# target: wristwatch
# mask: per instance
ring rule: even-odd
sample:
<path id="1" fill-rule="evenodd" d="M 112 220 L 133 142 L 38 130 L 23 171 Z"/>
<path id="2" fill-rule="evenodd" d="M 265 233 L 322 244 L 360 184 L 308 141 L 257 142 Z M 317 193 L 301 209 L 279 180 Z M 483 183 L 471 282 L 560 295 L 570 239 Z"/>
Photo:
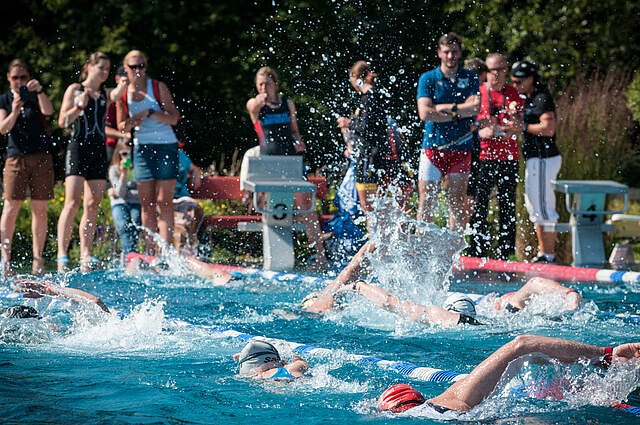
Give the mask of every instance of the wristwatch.
<path id="1" fill-rule="evenodd" d="M 458 108 L 457 104 L 454 103 L 452 107 L 451 108 L 451 115 L 454 120 L 459 119 L 457 110 Z"/>

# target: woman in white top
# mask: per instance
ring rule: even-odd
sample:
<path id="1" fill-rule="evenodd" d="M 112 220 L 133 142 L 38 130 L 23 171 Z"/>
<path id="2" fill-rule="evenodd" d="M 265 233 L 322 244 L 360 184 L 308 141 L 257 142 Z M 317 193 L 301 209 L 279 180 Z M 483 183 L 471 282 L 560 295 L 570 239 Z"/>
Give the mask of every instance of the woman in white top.
<path id="1" fill-rule="evenodd" d="M 176 182 L 178 158 L 177 140 L 171 126 L 176 125 L 180 116 L 173 102 L 171 93 L 165 84 L 149 79 L 146 75 L 147 59 L 143 53 L 133 49 L 125 57 L 123 63 L 129 79 L 129 84 L 118 109 L 118 124 L 120 129 L 124 131 L 132 130 L 134 145 L 134 171 L 142 212 L 142 223 L 145 228 L 153 232 L 157 232 L 165 242 L 171 243 L 173 239 L 173 195 Z M 153 254 L 154 244 L 149 236 L 146 241 L 146 252 Z"/>

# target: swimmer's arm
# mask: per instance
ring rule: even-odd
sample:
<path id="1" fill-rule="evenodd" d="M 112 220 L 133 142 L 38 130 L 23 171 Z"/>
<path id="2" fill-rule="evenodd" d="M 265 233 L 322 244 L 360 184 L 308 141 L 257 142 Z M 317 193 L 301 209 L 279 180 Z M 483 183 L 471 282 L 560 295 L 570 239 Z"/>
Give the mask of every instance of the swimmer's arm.
<path id="1" fill-rule="evenodd" d="M 224 269 L 216 267 L 211 264 L 203 262 L 193 257 L 188 257 L 185 261 L 185 265 L 191 272 L 204 279 L 213 281 L 216 286 L 223 286 L 234 277 Z"/>
<path id="2" fill-rule="evenodd" d="M 296 355 L 293 356 L 293 361 L 285 366 L 285 367 L 290 374 L 294 376 L 299 377 L 303 376 L 309 368 L 309 365 L 307 361 L 303 359 Z"/>
<path id="3" fill-rule="evenodd" d="M 109 310 L 102 300 L 95 296 L 91 294 L 81 290 L 73 288 L 66 287 L 62 287 L 52 284 L 48 284 L 47 292 L 54 295 L 60 295 L 71 300 L 91 301 L 99 306 L 104 312 L 109 313 Z"/>

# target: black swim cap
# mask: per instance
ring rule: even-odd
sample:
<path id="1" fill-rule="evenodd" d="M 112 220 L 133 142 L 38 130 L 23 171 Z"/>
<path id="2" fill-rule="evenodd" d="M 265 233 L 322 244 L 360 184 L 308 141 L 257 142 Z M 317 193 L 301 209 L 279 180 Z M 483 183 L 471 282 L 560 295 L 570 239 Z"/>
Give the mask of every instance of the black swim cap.
<path id="1" fill-rule="evenodd" d="M 18 318 L 20 319 L 31 318 L 42 319 L 38 312 L 35 308 L 29 306 L 19 305 L 12 306 L 6 307 L 0 310 L 0 317 L 9 318 Z"/>

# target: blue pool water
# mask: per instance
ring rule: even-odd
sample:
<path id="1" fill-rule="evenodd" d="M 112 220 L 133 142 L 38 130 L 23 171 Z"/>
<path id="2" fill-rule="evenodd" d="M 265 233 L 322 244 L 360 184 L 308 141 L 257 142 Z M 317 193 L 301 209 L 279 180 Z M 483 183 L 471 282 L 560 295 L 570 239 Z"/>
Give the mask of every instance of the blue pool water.
<path id="1" fill-rule="evenodd" d="M 108 316 L 67 304 L 55 305 L 44 299 L 35 302 L 46 322 L 59 328 L 54 332 L 36 322 L 18 338 L 19 343 L 9 342 L 11 333 L 5 326 L 0 351 L 0 406 L 6 423 L 252 423 L 286 424 L 367 423 L 434 423 L 433 419 L 380 415 L 374 407 L 376 397 L 389 385 L 408 381 L 429 397 L 440 393 L 448 384 L 413 382 L 390 371 L 346 360 L 347 353 L 368 354 L 392 360 L 402 360 L 423 366 L 466 372 L 513 336 L 525 333 L 565 337 L 605 346 L 639 338 L 639 326 L 616 320 L 599 320 L 593 313 L 593 304 L 570 316 L 552 317 L 531 315 L 527 311 L 514 315 L 479 309 L 489 326 L 443 329 L 406 322 L 353 296 L 345 310 L 321 319 L 303 316 L 284 318 L 278 310 L 297 311 L 297 303 L 315 286 L 297 282 L 277 282 L 255 279 L 233 282 L 229 288 L 213 288 L 197 278 L 149 275 L 128 276 L 118 269 L 68 276 L 67 284 L 100 296 L 109 307 L 129 313 L 126 317 Z M 178 318 L 198 325 L 227 325 L 244 332 L 335 349 L 331 357 L 309 357 L 312 376 L 288 385 L 235 379 L 236 368 L 231 358 L 244 344 L 234 339 L 220 337 L 197 327 L 171 327 L 168 318 Z M 519 423 L 583 423 L 587 418 L 598 424 L 638 423 L 640 417 L 604 406 L 592 406 L 588 401 L 598 399 L 599 384 L 570 402 L 493 397 L 467 415 L 466 420 L 496 423 L 512 419 Z M 597 304 L 601 310 L 636 313 L 640 302 L 640 286 L 610 287 L 580 286 L 586 299 Z M 517 288 L 521 280 L 496 285 L 465 280 L 452 284 L 452 289 L 473 293 L 506 292 Z M 2 298 L 2 306 L 15 303 Z"/>

